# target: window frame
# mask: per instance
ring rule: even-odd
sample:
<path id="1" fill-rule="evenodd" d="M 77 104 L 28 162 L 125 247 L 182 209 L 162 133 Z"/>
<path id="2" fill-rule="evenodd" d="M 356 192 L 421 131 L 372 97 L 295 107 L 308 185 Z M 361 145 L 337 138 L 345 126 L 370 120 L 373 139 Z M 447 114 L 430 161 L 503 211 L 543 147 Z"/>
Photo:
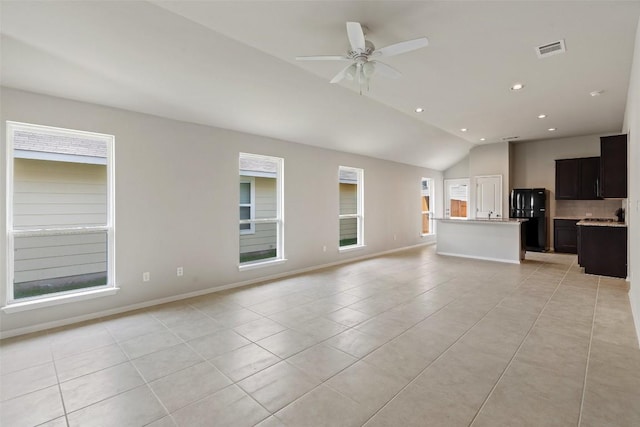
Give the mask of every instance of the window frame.
<path id="1" fill-rule="evenodd" d="M 244 224 L 248 223 L 254 225 L 260 223 L 276 223 L 276 257 L 253 261 L 249 261 L 237 264 L 239 271 L 249 270 L 283 263 L 287 261 L 284 250 L 284 227 L 285 223 L 284 218 L 284 158 L 250 153 L 240 152 L 238 158 L 238 171 L 242 177 L 242 169 L 239 168 L 242 157 L 273 161 L 276 165 L 276 216 L 272 218 L 264 218 L 256 219 L 254 214 L 252 219 L 246 220 L 239 220 L 239 224 Z M 253 195 L 255 198 L 255 181 L 252 187 Z M 240 248 L 238 245 L 238 256 L 240 253 Z M 244 233 L 239 233 L 240 238 Z"/>
<path id="2" fill-rule="evenodd" d="M 20 122 L 6 121 L 6 247 L 7 252 L 6 263 L 7 292 L 4 311 L 9 313 L 101 296 L 114 294 L 117 290 L 115 279 L 115 188 L 114 172 L 115 168 L 114 155 L 115 136 L 101 133 L 54 127 Z M 80 137 L 96 140 L 105 141 L 107 149 L 107 195 L 106 224 L 99 226 L 79 226 L 66 227 L 62 226 L 14 230 L 14 138 L 16 131 L 30 131 L 52 135 Z M 103 285 L 16 299 L 14 295 L 14 278 L 15 274 L 14 243 L 16 237 L 43 236 L 53 236 L 63 234 L 79 234 L 106 231 L 107 245 L 107 283 Z"/>
<path id="3" fill-rule="evenodd" d="M 364 170 L 365 169 L 347 166 L 339 166 L 338 171 L 338 248 L 340 252 L 361 248 L 366 246 L 364 240 Z M 342 170 L 356 173 L 357 178 L 356 183 L 356 214 L 340 214 L 340 197 L 339 193 L 340 189 L 340 174 Z M 340 219 L 356 218 L 357 222 L 357 243 L 353 245 L 340 246 Z"/>
<path id="4" fill-rule="evenodd" d="M 421 236 L 430 236 L 436 234 L 435 227 L 435 203 L 436 199 L 435 197 L 434 178 L 422 177 L 420 185 L 420 189 L 421 205 L 422 203 L 422 198 L 424 195 L 423 182 L 428 180 L 429 194 L 429 210 L 427 211 L 421 210 L 420 226 Z M 422 223 L 424 215 L 428 215 L 429 227 L 429 233 L 423 233 Z"/>
<path id="5" fill-rule="evenodd" d="M 239 207 L 250 207 L 250 214 L 249 219 L 255 219 L 255 177 L 240 176 L 240 184 L 247 183 L 250 185 L 250 203 L 239 203 Z M 240 235 L 255 234 L 255 222 L 253 222 L 248 225 L 250 225 L 249 229 L 240 229 Z"/>

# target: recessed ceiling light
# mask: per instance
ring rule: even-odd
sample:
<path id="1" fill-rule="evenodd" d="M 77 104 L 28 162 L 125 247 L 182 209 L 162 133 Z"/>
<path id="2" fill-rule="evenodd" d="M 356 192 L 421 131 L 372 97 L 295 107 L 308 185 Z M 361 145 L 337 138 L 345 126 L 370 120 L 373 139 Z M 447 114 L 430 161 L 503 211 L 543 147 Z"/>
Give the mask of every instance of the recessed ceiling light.
<path id="1" fill-rule="evenodd" d="M 415 112 L 417 113 L 421 113 L 425 110 L 423 108 L 419 107 L 415 109 Z"/>
<path id="2" fill-rule="evenodd" d="M 601 90 L 597 90 L 599 91 L 594 91 L 590 92 L 590 96 L 595 97 L 602 95 L 602 93 L 605 91 Z"/>
<path id="3" fill-rule="evenodd" d="M 520 83 L 515 83 L 511 88 L 511 90 L 516 91 L 520 90 L 524 88 L 524 85 Z"/>
<path id="4" fill-rule="evenodd" d="M 487 139 L 485 138 L 480 138 L 480 141 L 484 141 Z"/>
<path id="5" fill-rule="evenodd" d="M 463 132 L 467 132 L 468 129 L 466 128 L 461 128 L 460 130 Z"/>
<path id="6" fill-rule="evenodd" d="M 547 117 L 546 114 L 540 114 L 536 117 L 538 117 L 538 119 L 543 119 Z"/>
<path id="7" fill-rule="evenodd" d="M 557 130 L 557 128 L 550 128 L 547 130 L 552 132 Z"/>

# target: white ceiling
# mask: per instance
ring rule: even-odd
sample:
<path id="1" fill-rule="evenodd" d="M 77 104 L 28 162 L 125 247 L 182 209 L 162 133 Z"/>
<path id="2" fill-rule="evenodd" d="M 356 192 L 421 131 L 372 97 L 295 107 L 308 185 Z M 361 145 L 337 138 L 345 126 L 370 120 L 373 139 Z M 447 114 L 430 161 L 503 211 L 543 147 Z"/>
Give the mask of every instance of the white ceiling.
<path id="1" fill-rule="evenodd" d="M 289 1 L 65 2 L 1 1 L 1 35 L 2 85 L 16 88 L 142 112 L 442 170 L 464 157 L 473 144 L 498 142 L 509 136 L 519 136 L 519 141 L 621 131 L 636 29 L 640 12 L 640 1 Z M 296 55 L 342 55 L 348 50 L 345 21 L 356 21 L 368 26 L 367 37 L 378 47 L 424 36 L 429 37 L 429 47 L 384 60 L 404 74 L 398 81 L 375 76 L 369 92 L 361 96 L 352 81 L 333 85 L 327 81 L 347 64 L 339 62 L 295 62 Z M 567 53 L 538 60 L 534 47 L 560 39 L 566 40 Z M 508 89 L 516 81 L 526 85 L 519 93 Z M 590 97 L 590 91 L 604 90 L 600 97 Z M 413 111 L 418 105 L 426 110 L 419 115 Z M 536 119 L 541 112 L 549 116 L 543 120 Z"/>

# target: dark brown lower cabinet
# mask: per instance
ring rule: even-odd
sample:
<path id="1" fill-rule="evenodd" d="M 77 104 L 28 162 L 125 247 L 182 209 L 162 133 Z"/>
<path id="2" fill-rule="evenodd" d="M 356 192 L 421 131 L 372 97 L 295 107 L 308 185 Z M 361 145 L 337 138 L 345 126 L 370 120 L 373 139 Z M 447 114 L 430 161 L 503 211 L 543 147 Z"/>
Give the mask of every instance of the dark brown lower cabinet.
<path id="1" fill-rule="evenodd" d="M 578 254 L 577 234 L 578 230 L 576 223 L 581 220 L 565 219 L 554 219 L 554 252 Z"/>
<path id="2" fill-rule="evenodd" d="M 585 273 L 607 276 L 625 278 L 627 274 L 627 227 L 599 226 L 578 226 L 578 262 L 585 269 Z"/>

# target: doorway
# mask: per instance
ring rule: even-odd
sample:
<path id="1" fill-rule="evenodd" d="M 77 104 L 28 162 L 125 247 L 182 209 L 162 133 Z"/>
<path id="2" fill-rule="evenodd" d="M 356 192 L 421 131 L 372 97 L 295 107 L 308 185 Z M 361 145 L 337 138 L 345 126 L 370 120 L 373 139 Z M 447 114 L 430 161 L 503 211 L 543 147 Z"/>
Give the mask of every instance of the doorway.
<path id="1" fill-rule="evenodd" d="M 446 218 L 452 218 L 457 219 L 468 218 L 469 212 L 469 181 L 468 177 L 463 179 L 448 179 L 444 180 L 445 194 L 444 214 Z"/>

